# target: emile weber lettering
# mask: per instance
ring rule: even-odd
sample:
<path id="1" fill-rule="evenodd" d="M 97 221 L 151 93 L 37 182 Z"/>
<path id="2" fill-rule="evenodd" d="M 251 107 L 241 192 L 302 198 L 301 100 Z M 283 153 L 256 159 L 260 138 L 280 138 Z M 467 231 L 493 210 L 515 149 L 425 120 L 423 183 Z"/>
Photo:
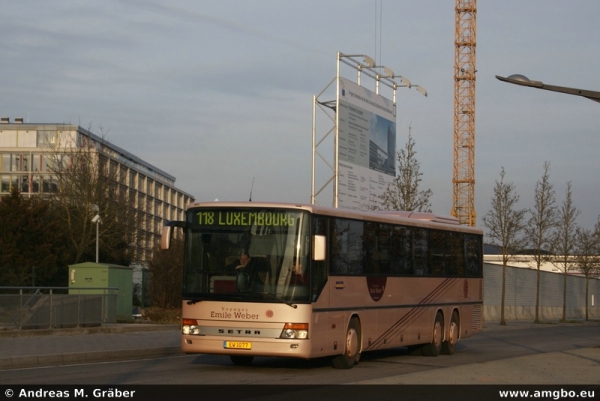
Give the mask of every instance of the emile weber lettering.
<path id="1" fill-rule="evenodd" d="M 198 224 L 205 225 L 232 226 L 250 226 L 254 225 L 259 226 L 288 226 L 290 227 L 295 225 L 295 220 L 293 216 L 283 212 L 261 212 L 239 211 L 216 212 L 210 211 L 201 211 L 197 213 L 198 219 Z"/>
<path id="2" fill-rule="evenodd" d="M 210 317 L 213 318 L 230 319 L 232 318 L 246 320 L 258 320 L 260 315 L 256 314 L 248 313 L 247 310 L 232 310 L 232 308 L 222 308 L 221 312 L 213 311 L 210 312 Z"/>

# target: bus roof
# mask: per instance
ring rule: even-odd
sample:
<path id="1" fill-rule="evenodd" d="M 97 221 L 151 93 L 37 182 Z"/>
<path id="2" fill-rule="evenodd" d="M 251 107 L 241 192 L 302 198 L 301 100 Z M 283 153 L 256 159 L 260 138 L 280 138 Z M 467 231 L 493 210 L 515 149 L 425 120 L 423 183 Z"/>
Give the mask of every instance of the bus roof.
<path id="1" fill-rule="evenodd" d="M 316 205 L 295 203 L 251 202 L 227 202 L 215 201 L 213 202 L 195 202 L 191 203 L 187 206 L 187 210 L 198 208 L 225 208 L 229 207 L 252 208 L 273 208 L 296 209 L 304 210 L 315 214 L 356 219 L 401 224 L 424 227 L 476 233 L 483 234 L 481 229 L 460 224 L 458 219 L 454 217 L 425 212 L 407 211 L 360 211 L 349 209 L 338 208 Z"/>

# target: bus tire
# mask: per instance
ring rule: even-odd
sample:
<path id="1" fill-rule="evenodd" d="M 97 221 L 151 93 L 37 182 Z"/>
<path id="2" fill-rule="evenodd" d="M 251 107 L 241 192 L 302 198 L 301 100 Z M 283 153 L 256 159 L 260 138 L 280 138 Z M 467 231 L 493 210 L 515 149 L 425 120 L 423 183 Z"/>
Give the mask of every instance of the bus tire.
<path id="1" fill-rule="evenodd" d="M 247 366 L 251 365 L 252 361 L 253 361 L 254 357 L 250 356 L 231 355 L 230 358 L 233 364 L 237 366 Z"/>
<path id="2" fill-rule="evenodd" d="M 438 356 L 441 352 L 443 336 L 443 318 L 440 312 L 437 312 L 433 327 L 433 340 L 429 343 L 424 345 L 422 350 L 424 356 Z"/>
<path id="3" fill-rule="evenodd" d="M 458 314 L 455 310 L 452 314 L 452 316 L 449 328 L 449 333 L 448 340 L 443 342 L 442 346 L 441 353 L 445 355 L 450 355 L 454 354 L 456 344 L 458 340 L 459 334 L 459 319 Z"/>
<path id="4" fill-rule="evenodd" d="M 349 323 L 344 346 L 344 353 L 333 358 L 332 363 L 333 367 L 337 369 L 350 369 L 360 360 L 360 325 L 357 318 L 352 318 Z"/>

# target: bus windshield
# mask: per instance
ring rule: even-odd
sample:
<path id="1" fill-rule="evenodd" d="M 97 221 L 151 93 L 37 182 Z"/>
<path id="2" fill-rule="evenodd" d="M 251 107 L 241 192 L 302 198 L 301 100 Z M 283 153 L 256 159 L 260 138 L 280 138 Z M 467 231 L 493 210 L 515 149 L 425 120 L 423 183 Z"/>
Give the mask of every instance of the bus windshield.
<path id="1" fill-rule="evenodd" d="M 309 214 L 302 211 L 281 209 L 204 208 L 188 210 L 186 217 L 185 244 L 185 256 L 183 278 L 183 298 L 196 301 L 207 299 L 262 301 L 270 302 L 277 301 L 288 303 L 295 302 L 309 302 L 310 284 L 308 264 L 310 260 Z"/>

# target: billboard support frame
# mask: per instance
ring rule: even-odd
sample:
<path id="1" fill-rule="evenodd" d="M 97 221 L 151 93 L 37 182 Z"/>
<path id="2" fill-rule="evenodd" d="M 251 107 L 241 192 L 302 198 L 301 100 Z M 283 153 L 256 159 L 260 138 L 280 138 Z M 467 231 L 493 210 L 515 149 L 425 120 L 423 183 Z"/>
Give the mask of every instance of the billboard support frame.
<path id="1" fill-rule="evenodd" d="M 410 81 L 404 77 L 394 74 L 392 70 L 382 65 L 377 65 L 371 57 L 363 54 L 348 55 L 338 52 L 336 63 L 336 75 L 319 94 L 313 97 L 312 124 L 312 166 L 311 189 L 311 204 L 321 204 L 317 198 L 333 181 L 333 190 L 332 207 L 339 207 L 339 180 L 340 176 L 339 167 L 340 158 L 339 149 L 339 133 L 340 83 L 341 74 L 340 65 L 342 63 L 356 70 L 356 84 L 362 87 L 361 82 L 362 74 L 374 80 L 375 86 L 375 94 L 380 96 L 380 83 L 392 89 L 392 99 L 384 98 L 392 102 L 393 116 L 396 116 L 396 90 L 403 87 L 409 88 L 414 87 L 426 97 L 428 93 L 421 87 L 417 85 L 412 85 Z M 322 160 L 326 165 L 327 174 L 325 178 L 325 182 L 320 188 L 316 190 L 317 159 Z M 332 135 L 334 152 L 332 161 L 329 161 L 318 149 Z M 327 126 L 323 134 L 319 137 L 317 123 L 318 109 L 332 122 L 332 126 Z M 320 100 L 323 95 L 331 88 L 335 81 L 336 99 Z"/>

